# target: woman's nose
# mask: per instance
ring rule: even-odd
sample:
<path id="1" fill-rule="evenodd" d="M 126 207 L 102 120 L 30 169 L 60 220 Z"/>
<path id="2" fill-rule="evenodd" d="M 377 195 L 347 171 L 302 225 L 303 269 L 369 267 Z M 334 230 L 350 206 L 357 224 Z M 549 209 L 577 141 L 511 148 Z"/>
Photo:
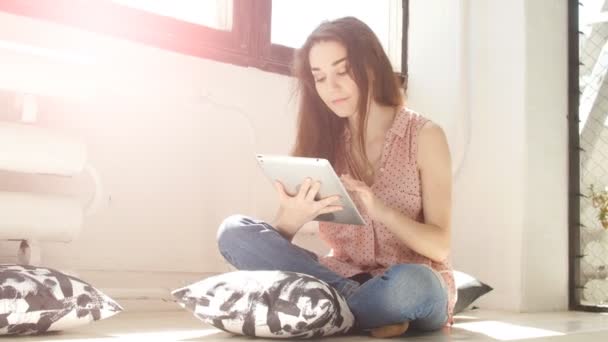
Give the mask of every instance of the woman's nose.
<path id="1" fill-rule="evenodd" d="M 333 76 L 329 76 L 328 79 L 329 84 L 332 89 L 334 89 L 339 88 L 339 83 L 337 79 L 337 77 Z"/>

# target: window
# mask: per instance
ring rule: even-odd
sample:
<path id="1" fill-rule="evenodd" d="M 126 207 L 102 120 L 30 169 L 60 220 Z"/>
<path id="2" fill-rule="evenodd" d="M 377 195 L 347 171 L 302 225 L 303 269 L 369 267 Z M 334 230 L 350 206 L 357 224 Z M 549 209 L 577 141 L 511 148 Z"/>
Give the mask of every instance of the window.
<path id="1" fill-rule="evenodd" d="M 569 85 L 568 89 L 569 185 L 569 304 L 571 310 L 608 312 L 608 233 L 608 218 L 607 214 L 608 196 L 608 96 L 606 92 L 608 82 L 608 32 L 606 28 L 608 17 L 604 0 L 579 0 L 568 2 L 568 47 Z"/>
<path id="2" fill-rule="evenodd" d="M 289 75 L 294 49 L 300 46 L 304 38 L 323 20 L 349 15 L 356 16 L 368 24 L 376 33 L 388 52 L 396 73 L 406 75 L 407 8 L 408 0 L 334 0 L 330 1 L 314 0 L 299 1 L 294 0 L 88 0 L 1 0 L 0 11 L 61 23 L 96 32 L 104 33 L 182 53 Z"/>
<path id="3" fill-rule="evenodd" d="M 173 18 L 191 23 L 209 27 L 215 29 L 226 31 L 231 31 L 232 27 L 232 0 L 182 0 L 178 1 L 172 0 L 107 0 L 125 6 L 145 11 L 150 13 Z"/>
<path id="4" fill-rule="evenodd" d="M 271 29 L 271 43 L 291 48 L 297 48 L 301 46 L 310 32 L 324 20 L 330 20 L 345 16 L 354 16 L 365 22 L 376 34 L 387 52 L 396 71 L 401 71 L 401 51 L 402 13 L 400 0 L 376 0 L 372 2 L 368 0 L 308 0 L 304 1 L 282 0 L 272 0 Z"/>

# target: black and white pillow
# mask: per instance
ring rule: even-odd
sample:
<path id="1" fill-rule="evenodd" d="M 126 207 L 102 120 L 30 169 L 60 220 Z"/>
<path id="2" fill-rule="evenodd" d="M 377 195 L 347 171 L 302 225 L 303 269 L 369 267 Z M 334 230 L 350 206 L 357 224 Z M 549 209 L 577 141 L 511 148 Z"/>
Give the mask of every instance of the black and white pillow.
<path id="1" fill-rule="evenodd" d="M 453 312 L 455 314 L 459 313 L 466 310 L 469 307 L 480 297 L 493 290 L 493 288 L 470 275 L 466 273 L 454 270 L 453 273 L 454 275 L 455 285 L 457 289 L 457 300 Z"/>
<path id="2" fill-rule="evenodd" d="M 304 274 L 278 271 L 236 271 L 211 277 L 172 292 L 180 305 L 191 311 L 201 320 L 218 328 L 228 332 L 250 336 L 278 338 L 311 338 L 349 332 L 354 323 L 354 318 L 344 298 L 333 288 L 320 280 Z"/>
<path id="3" fill-rule="evenodd" d="M 0 335 L 24 335 L 63 330 L 110 317 L 122 311 L 121 306 L 104 294 L 87 283 L 79 279 L 49 268 L 9 264 L 0 264 Z"/>

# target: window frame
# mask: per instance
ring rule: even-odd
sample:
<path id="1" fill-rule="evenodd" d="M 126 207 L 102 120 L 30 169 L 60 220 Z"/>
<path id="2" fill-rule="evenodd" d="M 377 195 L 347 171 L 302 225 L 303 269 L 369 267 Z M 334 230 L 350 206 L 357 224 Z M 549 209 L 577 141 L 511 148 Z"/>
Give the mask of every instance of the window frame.
<path id="1" fill-rule="evenodd" d="M 271 43 L 271 26 L 272 0 L 233 0 L 233 26 L 231 31 L 219 30 L 107 1 L 49 0 L 1 0 L 0 11 L 27 17 L 45 20 L 133 41 L 175 52 L 237 65 L 256 68 L 266 71 L 291 76 L 291 63 L 295 49 Z M 397 73 L 404 82 L 408 75 L 407 63 L 407 37 L 409 18 L 409 0 L 402 0 L 403 11 L 401 72 Z M 114 18 L 110 24 L 105 18 Z"/>
<path id="2" fill-rule="evenodd" d="M 595 312 L 608 312 L 608 306 L 584 304 L 582 299 L 584 286 L 581 275 L 582 271 L 581 263 L 584 256 L 584 250 L 581 244 L 581 230 L 588 228 L 581 223 L 581 202 L 590 200 L 588 196 L 581 191 L 582 174 L 581 169 L 581 159 L 585 150 L 581 148 L 581 139 L 580 126 L 584 125 L 580 117 L 581 92 L 580 81 L 580 71 L 581 61 L 579 48 L 581 31 L 579 24 L 579 7 L 583 6 L 576 0 L 568 0 L 568 28 L 567 32 L 568 46 L 568 147 L 569 170 L 568 185 L 569 190 L 568 203 L 568 242 L 569 246 L 568 267 L 568 304 L 569 310 Z"/>

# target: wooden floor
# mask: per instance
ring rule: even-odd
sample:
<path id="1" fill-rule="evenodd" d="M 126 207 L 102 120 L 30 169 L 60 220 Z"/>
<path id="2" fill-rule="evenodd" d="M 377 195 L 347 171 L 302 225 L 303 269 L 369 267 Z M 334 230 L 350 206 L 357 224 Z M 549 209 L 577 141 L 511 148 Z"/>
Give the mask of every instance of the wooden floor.
<path id="1" fill-rule="evenodd" d="M 457 316 L 455 326 L 438 332 L 417 336 L 408 336 L 407 341 L 509 341 L 534 339 L 534 341 L 591 341 L 608 341 L 608 314 L 572 312 L 521 314 L 479 310 L 473 310 Z M 98 342 L 137 341 L 141 342 L 170 341 L 251 341 L 251 338 L 229 334 L 204 324 L 186 311 L 149 312 L 131 312 L 127 311 L 109 319 L 97 322 L 84 327 L 64 332 L 32 337 L 8 337 L 0 339 L 0 341 L 17 341 L 21 342 L 32 341 Z M 365 341 L 374 339 L 367 336 L 338 336 L 325 339 L 336 342 L 349 341 Z"/>

